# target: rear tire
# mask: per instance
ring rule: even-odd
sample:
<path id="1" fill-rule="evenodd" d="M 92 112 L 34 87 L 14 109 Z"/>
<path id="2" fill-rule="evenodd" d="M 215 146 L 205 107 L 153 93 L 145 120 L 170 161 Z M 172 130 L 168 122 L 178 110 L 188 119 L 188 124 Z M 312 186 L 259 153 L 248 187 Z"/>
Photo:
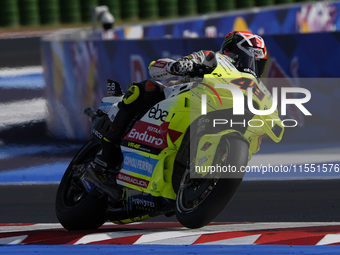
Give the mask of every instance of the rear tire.
<path id="1" fill-rule="evenodd" d="M 230 201 L 237 190 L 243 178 L 204 178 L 194 179 L 190 178 L 190 169 L 187 169 L 183 175 L 178 189 L 176 203 L 176 216 L 178 221 L 184 226 L 188 228 L 199 228 L 208 224 L 219 215 Z M 214 160 L 215 164 L 236 166 L 238 170 L 242 166 L 246 166 L 248 161 L 248 144 L 242 137 L 236 136 L 227 136 L 222 138 Z"/>
<path id="2" fill-rule="evenodd" d="M 96 229 L 103 225 L 107 219 L 106 215 L 107 201 L 107 197 L 98 192 L 94 187 L 89 193 L 80 180 L 81 175 L 83 174 L 88 163 L 93 160 L 100 147 L 100 142 L 90 141 L 81 149 L 73 159 L 67 169 L 59 185 L 56 197 L 56 214 L 59 221 L 64 228 L 70 231 L 77 230 L 91 230 Z"/>

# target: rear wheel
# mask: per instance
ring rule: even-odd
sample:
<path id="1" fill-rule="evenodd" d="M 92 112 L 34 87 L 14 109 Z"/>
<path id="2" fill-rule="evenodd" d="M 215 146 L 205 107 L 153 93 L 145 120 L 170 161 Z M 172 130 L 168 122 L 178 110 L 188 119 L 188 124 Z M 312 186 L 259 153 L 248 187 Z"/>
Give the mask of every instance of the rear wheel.
<path id="1" fill-rule="evenodd" d="M 191 178 L 190 173 L 190 153 L 187 152 L 187 167 L 181 179 L 177 194 L 176 205 L 176 216 L 179 222 L 184 226 L 190 228 L 199 228 L 205 226 L 213 220 L 220 214 L 231 199 L 242 181 L 242 177 L 234 178 L 229 178 L 226 176 L 220 176 L 216 175 L 212 178 Z M 248 159 L 248 144 L 242 137 L 234 136 L 227 136 L 222 138 L 215 155 L 214 164 L 217 164 L 221 166 L 235 166 L 237 170 L 242 166 L 246 166 Z"/>
<path id="2" fill-rule="evenodd" d="M 80 177 L 84 174 L 87 165 L 94 157 L 100 148 L 100 144 L 94 141 L 90 141 L 81 149 L 73 159 L 67 169 L 60 183 L 56 197 L 56 214 L 59 221 L 65 229 L 70 230 L 96 229 L 102 225 L 107 219 L 106 215 L 107 197 L 98 192 L 95 188 L 90 189 L 90 185 L 86 188 Z"/>

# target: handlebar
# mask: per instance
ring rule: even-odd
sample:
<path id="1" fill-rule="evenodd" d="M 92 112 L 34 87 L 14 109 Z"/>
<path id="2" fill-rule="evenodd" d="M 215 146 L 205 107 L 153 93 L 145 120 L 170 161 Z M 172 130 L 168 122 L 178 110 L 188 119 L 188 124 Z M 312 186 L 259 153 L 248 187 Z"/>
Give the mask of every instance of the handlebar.
<path id="1" fill-rule="evenodd" d="M 202 77 L 206 74 L 211 73 L 214 69 L 214 68 L 201 64 L 196 64 L 194 63 L 192 72 L 189 73 L 190 77 Z"/>
<path id="2" fill-rule="evenodd" d="M 96 112 L 92 107 L 89 107 L 84 110 L 84 114 L 86 114 L 92 123 L 93 122 L 94 122 L 98 116 L 97 110 Z"/>

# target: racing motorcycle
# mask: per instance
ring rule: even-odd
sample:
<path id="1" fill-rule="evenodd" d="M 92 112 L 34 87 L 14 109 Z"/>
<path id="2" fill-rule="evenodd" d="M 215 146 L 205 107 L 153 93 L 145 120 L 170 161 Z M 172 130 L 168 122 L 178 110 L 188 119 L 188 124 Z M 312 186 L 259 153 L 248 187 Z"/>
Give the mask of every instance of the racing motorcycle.
<path id="1" fill-rule="evenodd" d="M 123 94 L 118 82 L 108 80 L 109 96 L 104 97 L 98 111 L 88 107 L 85 111 L 93 123 L 92 133 L 93 137 L 75 156 L 66 170 L 58 188 L 56 199 L 56 213 L 59 221 L 66 230 L 97 229 L 107 221 L 122 224 L 145 220 L 158 215 L 173 216 L 184 226 L 190 228 L 199 228 L 210 223 L 222 212 L 237 190 L 245 173 L 244 169 L 254 153 L 258 152 L 264 134 L 278 143 L 282 138 L 284 130 L 276 108 L 267 114 L 259 114 L 261 110 L 273 109 L 271 95 L 262 82 L 252 74 L 238 71 L 227 56 L 216 53 L 217 65 L 211 73 L 202 75 L 194 81 L 167 87 L 164 89 L 165 99 L 152 107 L 144 116 L 134 123 L 132 127 L 122 139 L 121 147 L 124 158 L 121 170 L 115 177 L 116 184 L 121 190 L 121 197 L 119 201 L 113 201 L 107 191 L 110 187 L 103 189 L 87 181 L 85 177 L 86 169 L 100 149 L 100 141 L 105 134 L 105 129 L 114 118 L 118 110 L 117 103 L 122 100 Z M 243 109 L 243 114 L 234 114 L 237 101 L 245 102 L 246 97 L 252 104 L 258 114 L 254 114 L 245 103 L 241 105 Z M 242 97 L 235 98 L 236 91 L 241 92 Z"/>

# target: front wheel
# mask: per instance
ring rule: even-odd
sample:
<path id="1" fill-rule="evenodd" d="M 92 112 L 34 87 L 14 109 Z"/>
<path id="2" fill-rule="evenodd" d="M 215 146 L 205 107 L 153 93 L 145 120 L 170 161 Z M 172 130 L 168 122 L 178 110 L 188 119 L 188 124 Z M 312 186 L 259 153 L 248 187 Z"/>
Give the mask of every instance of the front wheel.
<path id="1" fill-rule="evenodd" d="M 243 178 L 222 178 L 228 176 L 215 176 L 215 178 L 190 178 L 190 168 L 188 168 L 183 175 L 178 189 L 176 201 L 176 216 L 178 221 L 184 226 L 190 228 L 199 228 L 208 224 L 218 216 L 229 202 L 238 188 Z M 242 166 L 246 166 L 248 161 L 248 144 L 243 138 L 235 136 L 228 136 L 223 138 L 222 138 L 215 156 L 214 163 L 223 166 L 235 166 L 238 170 Z"/>
<path id="2" fill-rule="evenodd" d="M 59 221 L 64 228 L 70 231 L 73 230 L 85 230 L 96 229 L 102 225 L 107 219 L 106 215 L 107 197 L 98 192 L 95 188 L 85 187 L 84 183 L 81 181 L 81 177 L 84 173 L 87 165 L 94 158 L 100 147 L 99 142 L 89 141 L 75 156 L 65 172 L 58 189 L 56 197 L 56 214 Z"/>

